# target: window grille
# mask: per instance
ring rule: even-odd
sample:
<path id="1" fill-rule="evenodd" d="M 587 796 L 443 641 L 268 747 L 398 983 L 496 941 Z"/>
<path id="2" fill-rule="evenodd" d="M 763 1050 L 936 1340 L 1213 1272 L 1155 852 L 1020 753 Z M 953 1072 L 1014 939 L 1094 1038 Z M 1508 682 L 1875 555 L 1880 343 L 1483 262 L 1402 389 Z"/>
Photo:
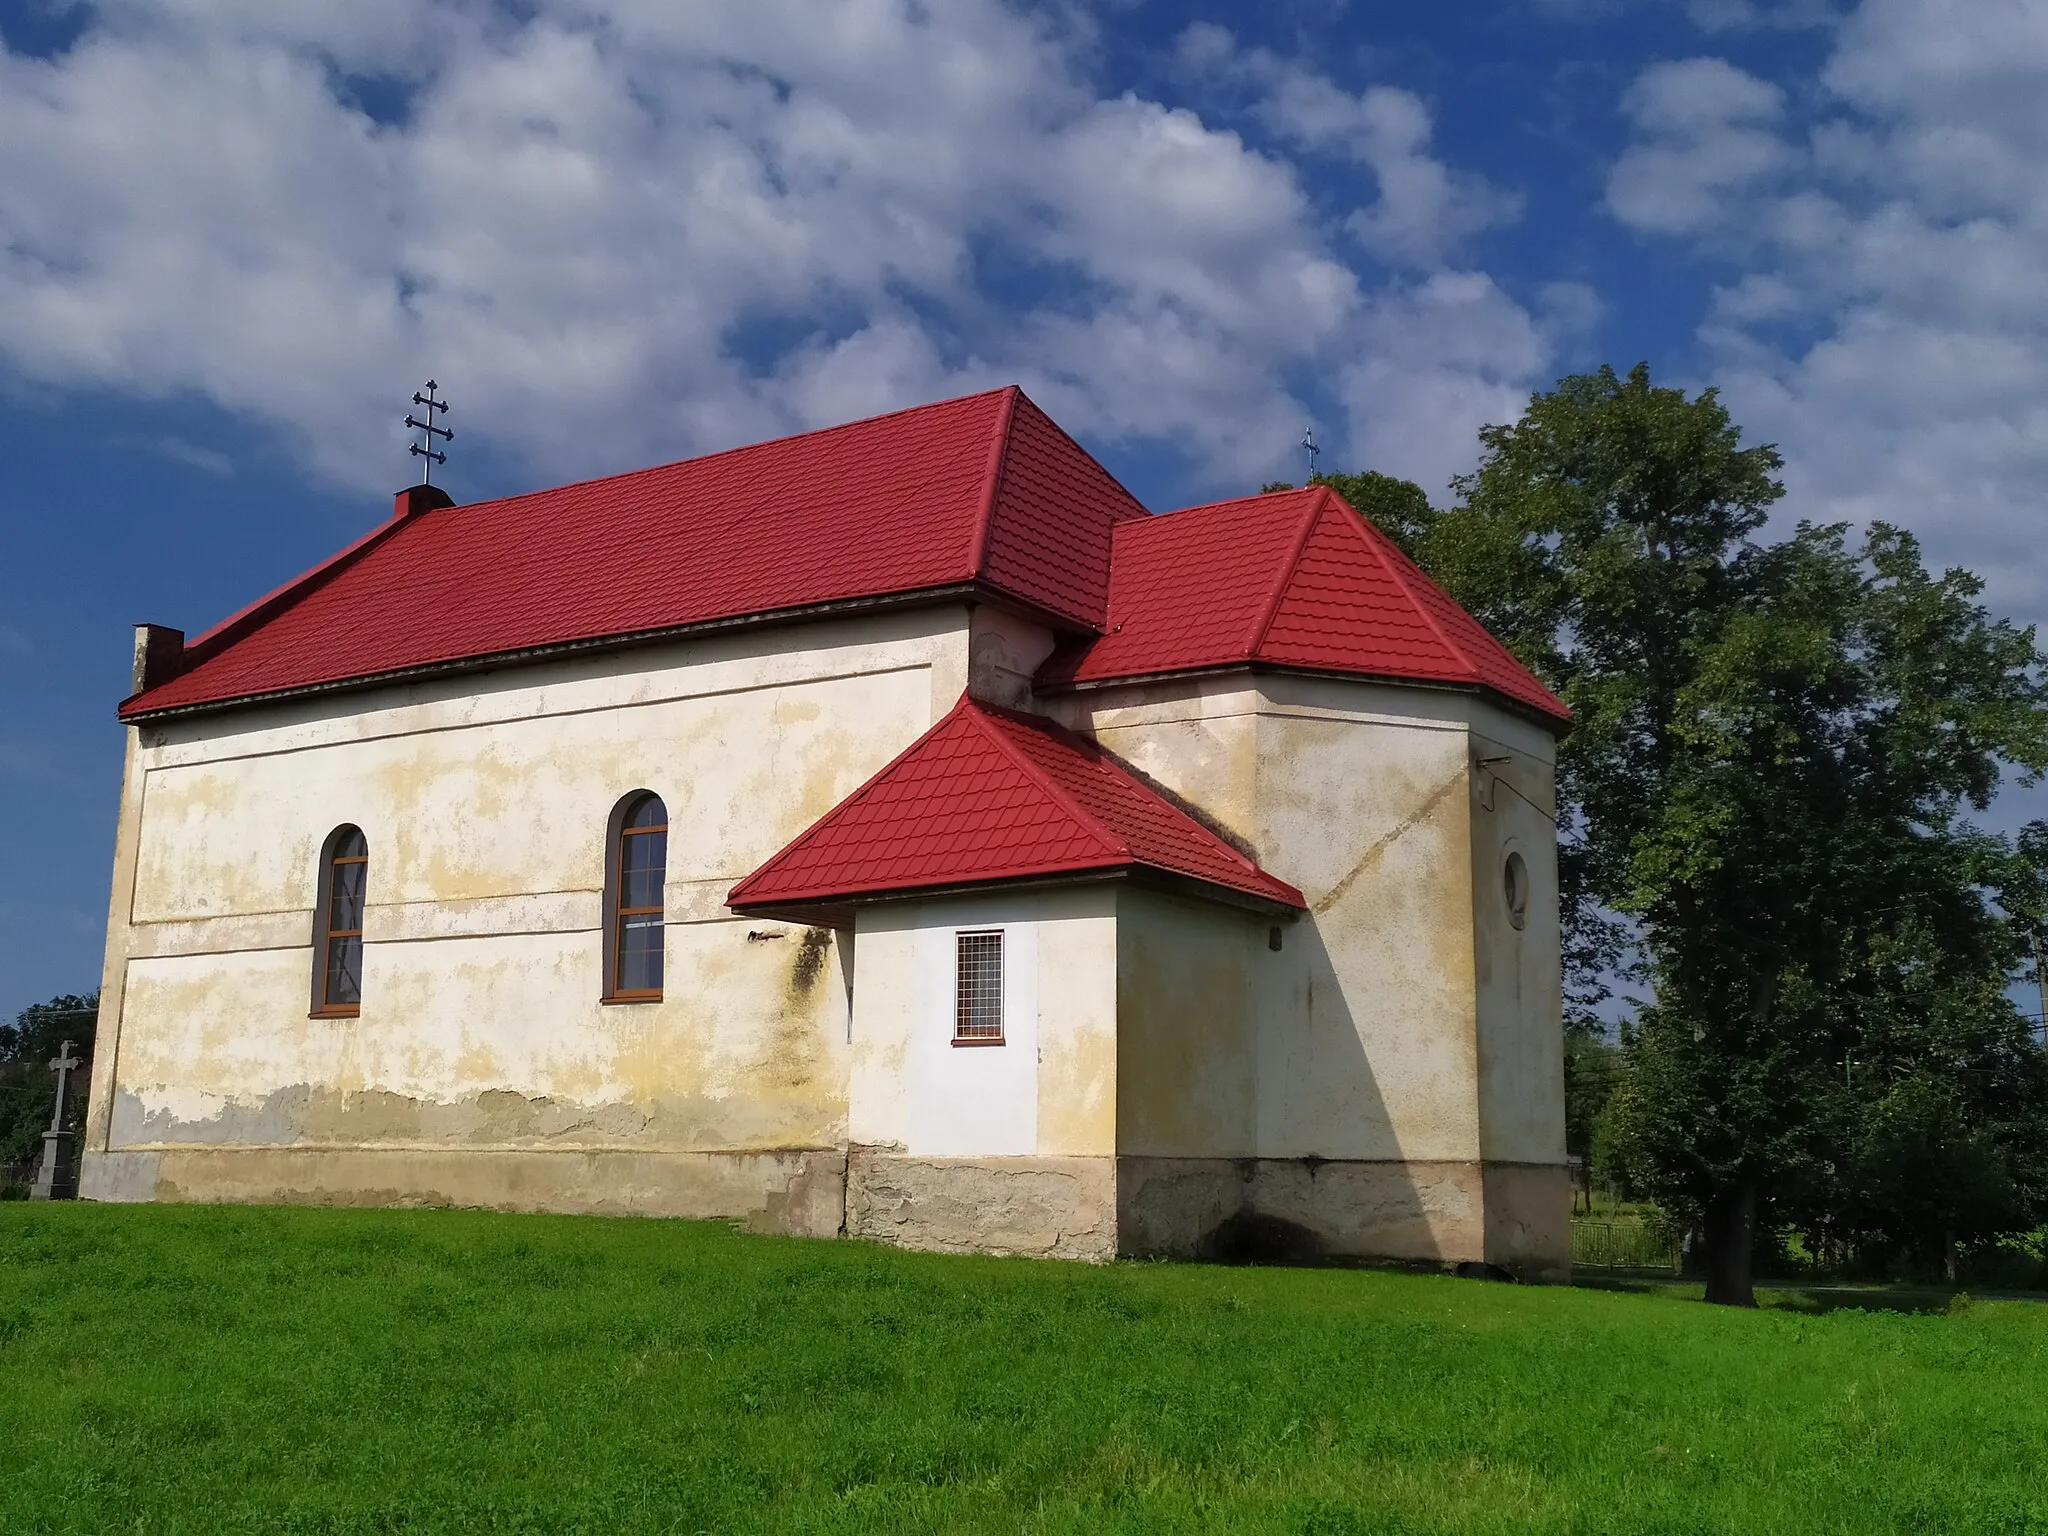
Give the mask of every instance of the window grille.
<path id="1" fill-rule="evenodd" d="M 1003 1044 L 1003 934 L 999 933 L 958 933 L 955 1031 L 954 1044 Z"/>

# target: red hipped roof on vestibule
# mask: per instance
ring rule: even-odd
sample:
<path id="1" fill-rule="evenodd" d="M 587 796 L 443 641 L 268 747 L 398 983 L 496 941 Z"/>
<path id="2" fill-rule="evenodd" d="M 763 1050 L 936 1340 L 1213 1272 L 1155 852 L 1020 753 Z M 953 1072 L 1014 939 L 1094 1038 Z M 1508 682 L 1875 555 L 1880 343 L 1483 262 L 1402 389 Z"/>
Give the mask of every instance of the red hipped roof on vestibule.
<path id="1" fill-rule="evenodd" d="M 733 889 L 726 903 L 736 912 L 843 918 L 845 909 L 867 900 L 1070 876 L 1131 874 L 1163 876 L 1212 888 L 1210 894 L 1249 899 L 1258 906 L 1296 910 L 1306 905 L 1299 890 L 1274 876 L 1140 781 L 1095 744 L 1043 718 L 962 699 L 953 710 L 882 770 Z"/>

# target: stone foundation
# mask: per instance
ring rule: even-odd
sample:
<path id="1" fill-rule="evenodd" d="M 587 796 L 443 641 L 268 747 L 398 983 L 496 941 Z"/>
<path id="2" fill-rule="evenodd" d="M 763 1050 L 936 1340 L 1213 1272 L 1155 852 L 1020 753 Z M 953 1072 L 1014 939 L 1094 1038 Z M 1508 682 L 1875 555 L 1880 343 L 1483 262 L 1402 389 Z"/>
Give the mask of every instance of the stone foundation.
<path id="1" fill-rule="evenodd" d="M 847 1158 L 846 1234 L 920 1249 L 1096 1260 L 1117 1256 L 1116 1166 L 1110 1157 L 923 1158 L 856 1147 Z"/>
<path id="2" fill-rule="evenodd" d="M 749 1152 L 675 1152 L 174 1147 L 84 1154 L 80 1194 L 91 1200 L 459 1207 L 739 1220 L 752 1230 L 814 1236 L 847 1235 L 918 1249 L 1088 1260 L 1134 1257 L 1309 1263 L 1335 1259 L 1386 1260 L 1446 1266 L 1485 1264 L 1527 1280 L 1568 1280 L 1570 1188 L 1562 1166 L 1478 1163 L 1108 1157 L 923 1158 L 867 1147 Z"/>
<path id="3" fill-rule="evenodd" d="M 836 1236 L 843 1224 L 845 1154 L 833 1148 L 757 1152 L 674 1152 L 212 1147 L 86 1152 L 81 1171 L 81 1197 L 92 1200 L 310 1204 L 376 1207 L 442 1206 L 597 1214 L 737 1219 L 753 1230 L 816 1236 Z"/>
<path id="4" fill-rule="evenodd" d="M 1306 1263 L 1332 1259 L 1387 1260 L 1446 1266 L 1485 1264 L 1524 1279 L 1554 1281 L 1569 1279 L 1569 1183 L 1563 1166 L 1299 1159 L 1207 1159 L 1126 1157 L 1119 1159 L 1117 1197 L 1121 1255 Z"/>
<path id="5" fill-rule="evenodd" d="M 1557 1165 L 1490 1163 L 1484 1165 L 1487 1261 L 1525 1279 L 1568 1284 L 1571 1274 L 1571 1223 L 1572 1189 L 1567 1168 Z"/>

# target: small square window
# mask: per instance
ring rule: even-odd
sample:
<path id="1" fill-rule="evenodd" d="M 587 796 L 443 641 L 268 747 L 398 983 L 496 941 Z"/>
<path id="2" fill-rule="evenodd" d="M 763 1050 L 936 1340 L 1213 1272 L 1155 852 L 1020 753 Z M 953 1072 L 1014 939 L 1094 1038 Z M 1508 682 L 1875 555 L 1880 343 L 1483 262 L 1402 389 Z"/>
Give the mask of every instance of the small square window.
<path id="1" fill-rule="evenodd" d="M 1003 1041 L 1003 937 L 1000 932 L 959 933 L 957 937 L 956 1003 L 954 1045 L 1001 1045 Z"/>

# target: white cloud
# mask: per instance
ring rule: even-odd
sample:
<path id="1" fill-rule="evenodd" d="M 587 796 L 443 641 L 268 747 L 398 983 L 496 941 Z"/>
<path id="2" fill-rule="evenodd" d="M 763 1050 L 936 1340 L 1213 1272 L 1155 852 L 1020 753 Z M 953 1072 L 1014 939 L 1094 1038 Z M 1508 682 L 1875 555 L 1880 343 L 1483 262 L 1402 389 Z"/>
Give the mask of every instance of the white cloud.
<path id="1" fill-rule="evenodd" d="M 1839 0 L 1683 0 L 1683 10 L 1690 23 L 1705 32 L 1788 31 L 1830 27 L 1841 21 L 1842 11 Z M 1534 10 L 1549 19 L 1575 23 L 1604 22 L 1629 10 L 1646 8 L 1643 0 L 1529 0 Z"/>
<path id="2" fill-rule="evenodd" d="M 1458 172 L 1429 151 L 1434 127 L 1427 105 L 1413 92 L 1379 83 L 1354 94 L 1307 67 L 1265 49 L 1239 50 L 1230 33 L 1212 23 L 1196 23 L 1182 33 L 1175 48 L 1181 68 L 1194 78 L 1231 80 L 1259 92 L 1255 114 L 1276 136 L 1302 149 L 1337 156 L 1368 168 L 1377 182 L 1377 200 L 1350 212 L 1344 224 L 1370 253 L 1384 261 L 1428 269 L 1443 264 L 1471 235 L 1518 218 L 1522 199 L 1472 174 Z"/>
<path id="3" fill-rule="evenodd" d="M 234 462 L 225 452 L 190 443 L 176 436 L 122 436 L 109 439 L 110 446 L 146 453 L 217 478 L 231 478 L 234 473 Z"/>
<path id="4" fill-rule="evenodd" d="M 1637 128 L 1637 137 L 1611 170 L 1607 190 L 1608 206 L 1625 224 L 1666 235 L 1710 230 L 1724 221 L 1728 208 L 1760 181 L 1788 168 L 1796 157 L 1775 130 L 1784 108 L 1782 91 L 1718 59 L 1702 58 L 1655 66 L 1641 74 L 1624 95 L 1622 108 Z"/>
<path id="5" fill-rule="evenodd" d="M 1362 355 L 1342 372 L 1342 390 L 1352 441 L 1366 463 L 1417 482 L 1440 503 L 1450 477 L 1470 467 L 1480 426 L 1517 419 L 1551 355 L 1554 341 L 1537 322 L 1481 272 L 1445 272 L 1412 287 L 1385 295 L 1369 315 Z M 1575 326 L 1587 318 L 1580 294 L 1572 294 L 1564 323 Z"/>
<path id="6" fill-rule="evenodd" d="M 1806 516 L 1891 519 L 1921 531 L 1934 559 L 1968 564 L 1987 575 L 1997 600 L 2037 614 L 2048 599 L 2048 563 L 2038 531 L 2048 519 L 2048 122 L 2048 12 L 2018 0 L 1869 0 L 1841 24 L 1813 106 L 1796 116 L 1772 89 L 1717 61 L 1692 61 L 1691 95 L 1675 90 L 1670 72 L 1648 71 L 1626 99 L 1639 133 L 1610 180 L 1609 205 L 1622 220 L 1653 234 L 1682 234 L 1733 268 L 1701 328 L 1712 371 L 1751 434 L 1787 445 L 1788 512 Z M 1641 169 L 1676 146 L 1679 158 L 1695 146 L 1720 146 L 1719 170 L 1650 186 Z M 1727 153 L 1731 137 L 1768 139 Z"/>
<path id="7" fill-rule="evenodd" d="M 1778 31 L 1823 28 L 1835 25 L 1842 19 L 1842 10 L 1835 0 L 1687 0 L 1686 13 L 1694 25 L 1707 32 L 1772 30 Z"/>
<path id="8" fill-rule="evenodd" d="M 49 752 L 26 743 L 0 739 L 0 774 L 32 780 L 45 780 L 51 777 L 52 763 Z"/>
<path id="9" fill-rule="evenodd" d="M 539 0 L 517 16 L 478 0 L 332 7 L 231 0 L 108 0 L 71 50 L 47 61 L 0 53 L 0 362 L 29 379 L 162 395 L 190 392 L 273 423 L 319 476 L 372 489 L 405 472 L 398 406 L 432 372 L 455 399 L 459 449 L 481 442 L 558 477 L 660 460 L 1018 377 L 1085 434 L 1168 438 L 1223 487 L 1256 479 L 1287 460 L 1306 410 L 1288 380 L 1333 370 L 1389 325 L 1453 324 L 1452 309 L 1414 304 L 1472 231 L 1513 215 L 1514 199 L 1436 157 L 1420 99 L 1388 84 L 1354 94 L 1211 28 L 1184 45 L 1263 87 L 1252 127 L 1273 145 L 1354 158 L 1377 178 L 1379 197 L 1356 211 L 1312 207 L 1289 161 L 1183 106 L 1093 89 L 1085 23 L 980 0 L 927 9 L 889 0 L 695 7 L 640 0 Z M 1454 365 L 1447 377 L 1484 394 L 1503 373 L 1498 359 Z M 1358 267 L 1348 234 L 1408 273 L 1394 286 Z M 1534 321 L 1495 289 L 1507 353 Z M 358 99 L 402 100 L 399 122 L 366 116 Z M 1449 445 L 1463 424 L 1417 428 Z"/>

